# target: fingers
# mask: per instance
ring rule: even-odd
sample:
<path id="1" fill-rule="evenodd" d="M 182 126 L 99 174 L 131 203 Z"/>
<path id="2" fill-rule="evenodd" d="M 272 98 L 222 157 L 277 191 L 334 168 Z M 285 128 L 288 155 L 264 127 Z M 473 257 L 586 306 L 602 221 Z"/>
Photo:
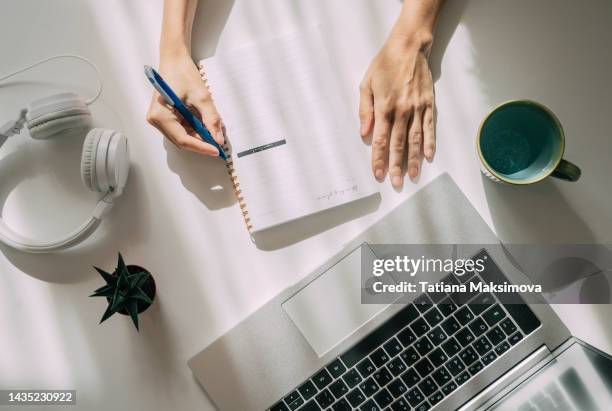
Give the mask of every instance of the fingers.
<path id="1" fill-rule="evenodd" d="M 360 129 L 360 133 L 362 138 L 366 138 L 372 131 L 374 120 L 374 110 L 373 95 L 370 87 L 369 80 L 364 80 L 360 86 L 360 100 L 359 107 Z"/>
<path id="2" fill-rule="evenodd" d="M 374 175 L 378 181 L 383 181 L 388 167 L 389 143 L 391 128 L 391 117 L 386 113 L 381 111 L 375 114 L 376 118 L 374 122 L 372 144 L 372 168 Z"/>
<path id="3" fill-rule="evenodd" d="M 197 95 L 195 98 L 189 99 L 188 97 L 188 103 L 198 111 L 204 124 L 218 144 L 223 145 L 225 141 L 222 119 L 215 106 L 210 93 L 206 92 L 201 95 Z"/>
<path id="4" fill-rule="evenodd" d="M 415 110 L 409 129 L 408 136 L 408 173 L 411 179 L 415 179 L 419 175 L 421 162 L 423 137 L 422 122 L 423 115 L 422 110 Z"/>
<path id="5" fill-rule="evenodd" d="M 436 141 L 434 121 L 434 107 L 432 103 L 425 108 L 423 116 L 423 126 L 424 148 L 424 154 L 427 160 L 431 162 L 434 157 L 436 149 Z"/>
<path id="6" fill-rule="evenodd" d="M 176 116 L 169 108 L 154 103 L 147 114 L 147 121 L 154 126 L 174 144 L 180 148 L 206 155 L 215 156 L 219 155 L 217 148 L 201 140 L 198 136 L 190 135 L 180 123 Z"/>
<path id="7" fill-rule="evenodd" d="M 394 188 L 402 188 L 405 173 L 403 165 L 407 146 L 407 140 L 408 124 L 410 113 L 396 114 L 391 133 L 389 151 L 389 173 L 392 184 Z"/>

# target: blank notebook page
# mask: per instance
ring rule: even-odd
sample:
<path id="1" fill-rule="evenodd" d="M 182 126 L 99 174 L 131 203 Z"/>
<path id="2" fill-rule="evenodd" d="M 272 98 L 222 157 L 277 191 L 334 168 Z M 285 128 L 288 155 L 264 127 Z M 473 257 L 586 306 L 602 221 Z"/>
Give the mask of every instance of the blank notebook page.
<path id="1" fill-rule="evenodd" d="M 377 192 L 368 164 L 360 153 L 362 143 L 354 120 L 341 100 L 319 28 L 315 27 L 284 36 L 237 49 L 200 62 L 214 99 L 226 127 L 226 136 L 231 145 L 231 155 L 236 176 L 253 232 L 259 231 L 342 204 L 371 195 Z"/>

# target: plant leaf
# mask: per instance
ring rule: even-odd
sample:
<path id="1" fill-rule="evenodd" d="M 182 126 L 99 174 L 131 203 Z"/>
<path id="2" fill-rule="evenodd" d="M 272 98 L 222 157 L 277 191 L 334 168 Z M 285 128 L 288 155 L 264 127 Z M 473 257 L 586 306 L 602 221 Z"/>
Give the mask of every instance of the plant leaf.
<path id="1" fill-rule="evenodd" d="M 94 266 L 93 268 L 101 275 L 108 285 L 111 285 L 115 283 L 116 281 L 116 277 L 109 273 L 99 268 Z"/>
<path id="2" fill-rule="evenodd" d="M 109 304 L 100 321 L 100 324 L 113 315 L 116 311 L 112 309 L 111 305 Z"/>
<path id="3" fill-rule="evenodd" d="M 119 275 L 117 283 L 117 288 L 122 290 L 126 290 L 128 289 L 130 285 L 126 274 L 124 273 L 126 272 L 123 272 L 119 274 Z"/>
<path id="4" fill-rule="evenodd" d="M 149 304 L 152 304 L 153 302 L 149 296 L 139 287 L 137 287 L 135 292 L 132 297 L 135 299 L 144 301 L 145 302 Z"/>
<path id="5" fill-rule="evenodd" d="M 137 330 L 138 332 L 139 330 L 138 316 L 137 301 L 135 300 L 130 300 L 128 304 L 127 309 L 134 324 Z"/>
<path id="6" fill-rule="evenodd" d="M 128 300 L 127 296 L 121 292 L 117 289 L 113 298 L 111 306 L 112 306 L 114 310 L 119 311 L 124 305 Z"/>
<path id="7" fill-rule="evenodd" d="M 124 273 L 129 274 L 127 267 L 121 254 L 122 253 L 118 253 L 118 260 L 117 273 L 120 277 L 120 274 Z"/>
<path id="8" fill-rule="evenodd" d="M 97 290 L 92 294 L 88 297 L 105 297 L 112 298 L 113 294 L 113 290 L 109 288 L 110 289 L 101 290 Z"/>
<path id="9" fill-rule="evenodd" d="M 134 288 L 138 286 L 147 278 L 148 274 L 147 272 L 141 271 L 128 277 L 130 282 L 130 288 Z"/>

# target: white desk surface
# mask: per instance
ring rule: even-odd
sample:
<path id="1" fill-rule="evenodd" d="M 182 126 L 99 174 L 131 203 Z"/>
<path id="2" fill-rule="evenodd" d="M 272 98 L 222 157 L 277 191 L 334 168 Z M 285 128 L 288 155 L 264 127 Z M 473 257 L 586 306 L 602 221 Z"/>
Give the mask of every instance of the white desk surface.
<path id="1" fill-rule="evenodd" d="M 55 53 L 77 53 L 92 59 L 101 69 L 106 84 L 102 100 L 92 107 L 97 124 L 122 130 L 130 137 L 133 169 L 126 192 L 96 235 L 82 247 L 56 255 L 26 255 L 0 246 L 0 389 L 77 389 L 79 410 L 115 409 L 182 410 L 213 408 L 186 365 L 187 359 L 240 321 L 278 292 L 301 278 L 342 244 L 443 171 L 448 171 L 485 219 L 507 241 L 551 241 L 612 242 L 612 221 L 609 210 L 612 197 L 610 70 L 612 63 L 612 3 L 606 0 L 591 1 L 587 6 L 571 0 L 557 1 L 449 0 L 442 16 L 432 58 L 439 115 L 437 124 L 439 149 L 435 163 L 426 167 L 418 185 L 408 184 L 400 195 L 384 184 L 381 205 L 375 213 L 347 222 L 365 211 L 352 207 L 333 217 L 346 222 L 311 237 L 309 232 L 293 233 L 288 243 L 257 249 L 250 240 L 229 190 L 211 191 L 211 187 L 226 181 L 224 168 L 216 161 L 174 150 L 144 119 L 152 90 L 143 75 L 142 64 L 156 64 L 162 0 L 53 1 L 15 0 L 3 3 L 0 15 L 1 73 Z M 321 23 L 330 30 L 329 46 L 345 79 L 342 85 L 347 103 L 357 112 L 357 85 L 370 59 L 381 44 L 401 5 L 397 0 L 288 1 L 284 0 L 234 1 L 200 0 L 193 49 L 196 58 L 313 23 Z M 533 98 L 546 104 L 559 115 L 568 136 L 566 156 L 583 168 L 583 179 L 576 184 L 551 181 L 525 188 L 501 187 L 482 180 L 475 155 L 474 140 L 479 121 L 494 105 L 512 98 Z M 78 172 L 81 141 L 31 142 L 24 136 L 9 143 L 0 154 L 0 195 L 4 215 L 14 227 L 32 235 L 51 236 L 79 223 L 89 212 L 96 197 L 82 188 Z M 117 316 L 98 326 L 106 302 L 87 297 L 102 282 L 90 266 L 113 268 L 119 250 L 129 262 L 149 267 L 156 279 L 159 293 L 155 305 L 142 316 L 140 335 L 127 318 Z M 65 88 L 93 93 L 92 73 L 85 65 L 64 61 L 33 71 L 0 88 L 0 111 L 4 122 L 30 99 Z M 555 307 L 575 335 L 608 352 L 612 352 L 611 308 L 607 305 Z"/>

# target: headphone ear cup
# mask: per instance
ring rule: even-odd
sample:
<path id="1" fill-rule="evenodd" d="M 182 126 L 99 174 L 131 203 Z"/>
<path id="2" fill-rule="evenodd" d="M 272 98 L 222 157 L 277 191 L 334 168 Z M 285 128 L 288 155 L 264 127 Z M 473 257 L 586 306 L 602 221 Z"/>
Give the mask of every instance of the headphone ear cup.
<path id="1" fill-rule="evenodd" d="M 89 131 L 84 141 L 83 146 L 81 160 L 81 178 L 85 186 L 92 191 L 97 192 L 101 191 L 97 185 L 96 180 L 96 154 L 98 145 L 103 132 L 103 129 L 96 128 Z"/>
<path id="2" fill-rule="evenodd" d="M 40 99 L 33 101 L 28 105 L 26 117 L 26 125 L 32 138 L 37 139 L 47 139 L 52 138 L 60 134 L 73 133 L 78 133 L 91 128 L 92 124 L 92 116 L 88 106 L 82 98 L 75 93 L 69 92 L 56 94 Z"/>
<path id="3" fill-rule="evenodd" d="M 121 194 L 128 178 L 130 165 L 127 139 L 122 133 L 111 130 L 97 128 L 91 130 L 87 135 L 84 142 L 83 147 L 81 163 L 81 176 L 84 183 L 90 190 L 100 192 L 114 192 L 116 196 Z"/>

